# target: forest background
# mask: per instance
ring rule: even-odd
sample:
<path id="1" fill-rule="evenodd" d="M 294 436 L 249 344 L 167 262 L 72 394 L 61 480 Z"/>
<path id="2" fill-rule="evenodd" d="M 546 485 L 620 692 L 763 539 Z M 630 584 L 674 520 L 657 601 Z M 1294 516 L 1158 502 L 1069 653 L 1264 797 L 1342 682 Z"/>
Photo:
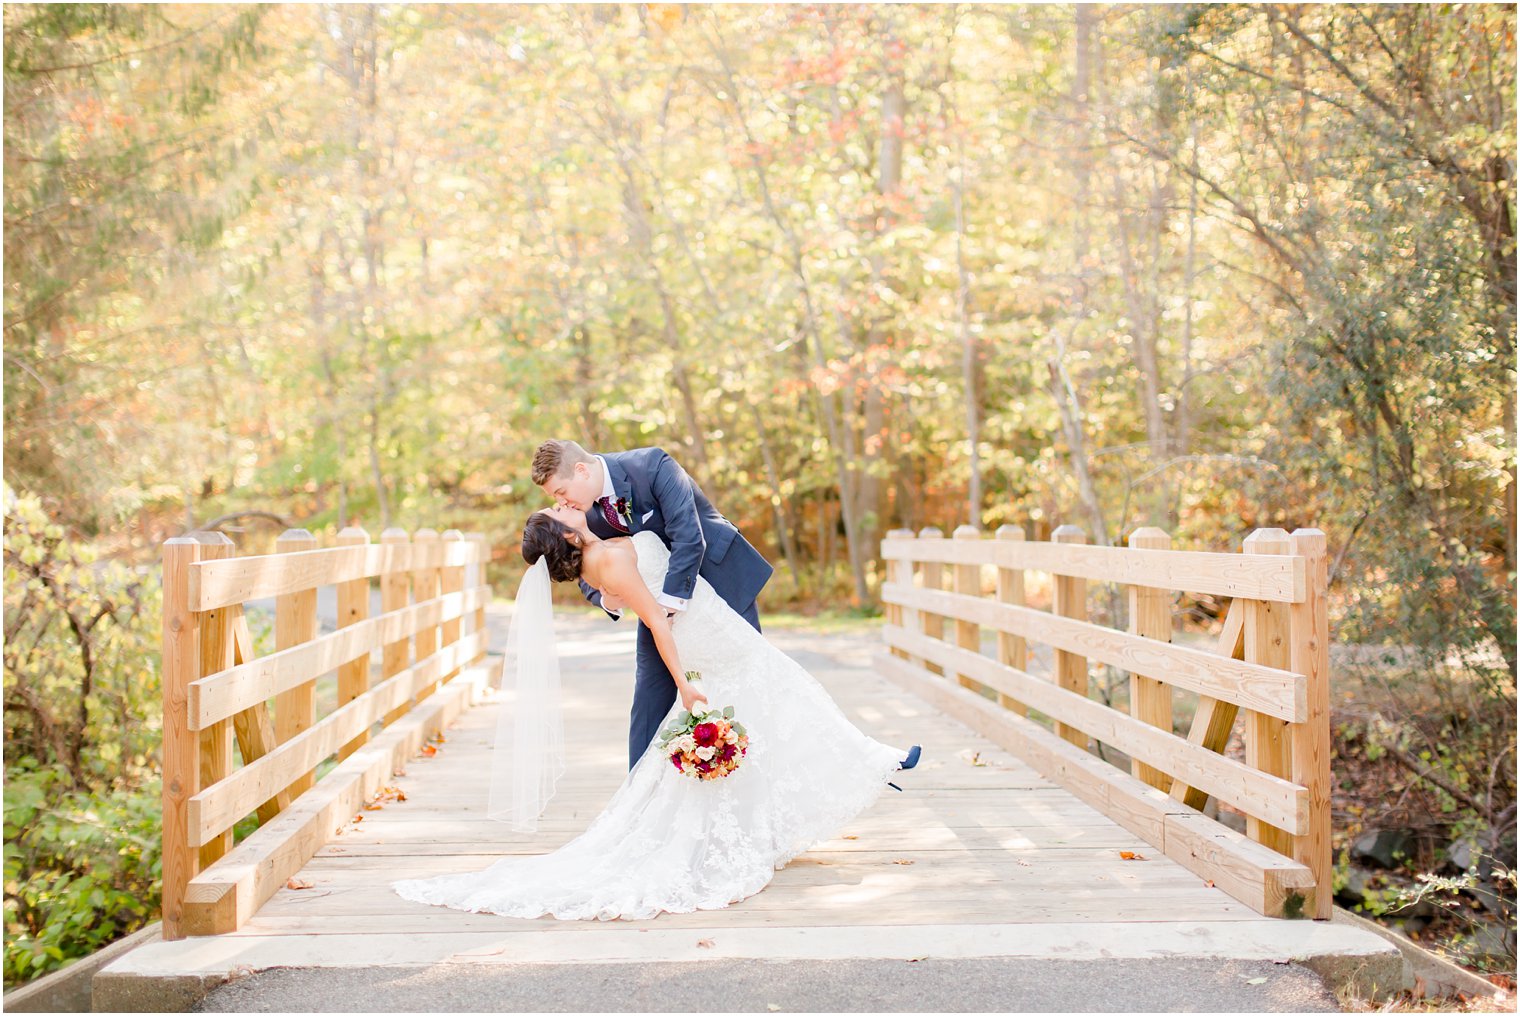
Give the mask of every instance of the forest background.
<path id="1" fill-rule="evenodd" d="M 874 615 L 880 538 L 891 527 L 1081 524 L 1090 542 L 1119 545 L 1136 526 L 1160 525 L 1180 547 L 1233 551 L 1253 528 L 1315 526 L 1328 533 L 1336 642 L 1337 843 L 1342 901 L 1395 920 L 1481 969 L 1513 969 L 1515 781 L 1515 10 L 1512 5 L 379 6 L 5 5 L 5 980 L 28 980 L 153 918 L 157 903 L 158 545 L 190 528 L 221 528 L 257 554 L 288 524 L 330 540 L 343 525 L 484 531 L 497 546 L 496 589 L 515 587 L 514 534 L 542 498 L 525 473 L 542 437 L 575 437 L 595 450 L 662 444 L 779 568 L 761 611 Z M 1180 598 L 1179 628 L 1216 618 L 1220 604 Z"/>

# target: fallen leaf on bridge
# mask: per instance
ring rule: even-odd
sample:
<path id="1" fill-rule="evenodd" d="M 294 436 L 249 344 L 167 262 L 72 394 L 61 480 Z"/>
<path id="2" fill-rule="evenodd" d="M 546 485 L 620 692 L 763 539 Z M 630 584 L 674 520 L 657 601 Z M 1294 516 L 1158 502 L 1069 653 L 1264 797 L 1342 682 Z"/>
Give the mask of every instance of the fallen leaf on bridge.
<path id="1" fill-rule="evenodd" d="M 437 753 L 437 748 L 430 744 L 426 744 L 421 750 L 421 754 L 428 757 L 435 756 Z"/>
<path id="2" fill-rule="evenodd" d="M 704 938 L 697 941 L 697 946 L 701 948 L 713 948 L 715 944 L 713 939 Z"/>
<path id="3" fill-rule="evenodd" d="M 1134 852 L 1121 850 L 1119 853 L 1121 859 L 1128 860 L 1135 860 L 1142 861 L 1149 860 L 1144 855 Z"/>
<path id="4" fill-rule="evenodd" d="M 1021 866 L 1030 867 L 1032 866 L 1031 862 L 1023 859 L 1016 859 L 1016 863 Z"/>
<path id="5" fill-rule="evenodd" d="M 1215 888 L 1215 882 L 1211 879 L 1205 881 L 1205 886 L 1211 888 Z"/>
<path id="6" fill-rule="evenodd" d="M 898 860 L 894 860 L 892 863 L 899 865 L 911 865 L 916 862 L 912 860 L 900 859 Z"/>
<path id="7" fill-rule="evenodd" d="M 307 881 L 300 880 L 292 876 L 287 880 L 286 887 L 292 890 L 312 889 L 313 884 Z"/>
<path id="8" fill-rule="evenodd" d="M 847 835 L 840 838 L 847 840 L 858 840 L 858 835 Z"/>

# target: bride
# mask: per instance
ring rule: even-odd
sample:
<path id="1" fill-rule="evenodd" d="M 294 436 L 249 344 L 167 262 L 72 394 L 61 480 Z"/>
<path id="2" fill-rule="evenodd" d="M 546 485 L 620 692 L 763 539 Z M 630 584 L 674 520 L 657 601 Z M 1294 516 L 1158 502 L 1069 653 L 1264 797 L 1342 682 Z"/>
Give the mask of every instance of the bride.
<path id="1" fill-rule="evenodd" d="M 604 541 L 588 530 L 584 514 L 568 507 L 536 511 L 525 526 L 522 553 L 531 566 L 520 589 L 507 651 L 517 674 L 516 718 L 499 726 L 491 817 L 509 816 L 517 827 L 531 831 L 563 765 L 549 583 L 584 580 L 637 613 L 651 633 L 681 696 L 659 728 L 700 703 L 732 707 L 751 738 L 748 753 L 736 771 L 720 780 L 702 781 L 676 770 L 654 740 L 586 832 L 550 854 L 504 859 L 481 871 L 392 883 L 396 893 L 411 901 L 515 917 L 614 920 L 721 908 L 757 893 L 793 858 L 829 836 L 877 800 L 894 771 L 917 764 L 919 747 L 909 754 L 869 738 L 853 726 L 817 682 L 738 615 L 700 577 L 688 609 L 669 619 L 654 597 L 664 579 L 670 551 L 652 530 Z M 701 672 L 699 684 L 686 679 L 689 671 Z"/>

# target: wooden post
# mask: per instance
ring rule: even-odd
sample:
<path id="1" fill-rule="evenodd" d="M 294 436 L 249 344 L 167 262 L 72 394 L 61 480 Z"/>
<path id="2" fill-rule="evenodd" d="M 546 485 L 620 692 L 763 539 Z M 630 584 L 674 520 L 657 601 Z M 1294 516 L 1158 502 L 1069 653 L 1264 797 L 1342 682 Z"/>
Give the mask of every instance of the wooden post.
<path id="1" fill-rule="evenodd" d="M 199 616 L 189 609 L 189 567 L 199 559 L 201 546 L 192 536 L 170 538 L 163 545 L 163 582 L 161 687 L 163 700 L 162 799 L 162 935 L 167 941 L 183 938 L 182 922 L 187 884 L 199 871 L 199 855 L 190 845 L 187 801 L 198 791 L 200 737 L 189 728 L 188 687 L 199 667 Z"/>
<path id="2" fill-rule="evenodd" d="M 1024 570 L 999 567 L 997 571 L 997 597 L 1000 602 L 1020 606 L 1026 606 Z M 1027 669 L 1027 643 L 1024 637 L 1000 631 L 997 636 L 999 662 L 1022 671 Z M 1025 532 L 1020 526 L 1002 525 L 996 531 L 995 538 L 999 540 L 1024 542 Z M 1028 706 L 1000 692 L 998 698 L 1000 704 L 1021 716 L 1028 716 Z"/>
<path id="3" fill-rule="evenodd" d="M 472 590 L 485 584 L 485 567 L 489 550 L 483 534 L 472 533 L 465 536 L 472 549 L 471 563 L 466 567 L 464 586 L 466 590 Z M 485 602 L 467 617 L 464 634 L 469 635 L 486 628 L 485 611 Z M 476 659 L 483 658 L 485 654 L 484 644 Z"/>
<path id="4" fill-rule="evenodd" d="M 1172 642 L 1172 625 L 1170 592 L 1164 589 L 1131 585 L 1129 589 L 1130 630 L 1133 634 L 1166 642 Z M 1173 691 L 1171 687 L 1162 681 L 1138 674 L 1130 674 L 1131 715 L 1148 724 L 1172 732 Z M 1157 527 L 1143 527 L 1133 533 L 1128 542 L 1129 547 L 1136 549 L 1168 550 L 1171 546 L 1171 538 Z M 1145 763 L 1132 759 L 1132 775 L 1154 787 L 1169 791 L 1172 783 L 1170 775 Z"/>
<path id="5" fill-rule="evenodd" d="M 1054 574 L 1054 613 L 1060 616 L 1082 620 L 1087 620 L 1086 579 Z M 1055 652 L 1055 675 L 1058 686 L 1086 697 L 1088 693 L 1088 665 L 1085 657 L 1058 648 Z M 1059 544 L 1080 545 L 1085 543 L 1085 535 L 1079 527 L 1072 525 L 1061 525 L 1052 534 L 1052 542 Z M 1058 721 L 1053 724 L 1054 733 L 1086 751 L 1089 737 L 1083 732 Z"/>
<path id="6" fill-rule="evenodd" d="M 382 611 L 388 613 L 405 608 L 408 604 L 409 581 L 407 571 L 399 567 L 389 567 L 381 576 Z M 385 644 L 382 649 L 382 661 L 381 680 L 386 679 L 402 671 L 409 665 L 410 637 L 404 637 L 396 641 Z M 385 529 L 381 536 L 381 546 L 395 546 L 400 553 L 405 553 L 410 541 L 405 530 L 394 527 Z M 411 701 L 403 701 L 384 717 L 383 725 L 388 727 L 411 708 Z"/>
<path id="7" fill-rule="evenodd" d="M 370 611 L 370 581 L 368 577 L 361 577 L 350 581 L 337 584 L 337 627 L 341 629 L 368 619 Z M 366 652 L 359 657 L 339 666 L 337 680 L 337 706 L 340 708 L 362 696 L 370 686 L 370 653 Z M 370 541 L 369 534 L 362 527 L 350 526 L 340 531 L 336 540 L 337 546 L 367 546 Z M 341 747 L 336 755 L 340 762 L 370 740 L 369 731 L 365 731 Z"/>
<path id="8" fill-rule="evenodd" d="M 953 591 L 958 594 L 973 597 L 980 597 L 981 564 L 959 564 L 954 567 L 953 578 Z M 955 619 L 956 645 L 960 648 L 980 653 L 980 628 L 976 623 L 959 618 Z M 959 526 L 953 532 L 953 539 L 965 541 L 979 541 L 982 537 L 981 531 L 976 527 L 968 524 Z M 981 685 L 967 674 L 957 674 L 957 682 L 968 689 L 980 691 Z"/>
<path id="9" fill-rule="evenodd" d="M 234 653 L 232 615 L 236 608 L 230 606 L 203 613 L 201 617 L 198 677 L 209 676 L 233 666 Z M 200 731 L 200 772 L 199 789 L 207 789 L 231 774 L 233 765 L 233 731 L 230 719 L 223 719 Z M 226 559 L 234 555 L 234 543 L 223 533 L 196 533 L 196 539 L 201 545 L 199 561 Z M 229 828 L 199 848 L 199 864 L 202 869 L 213 863 L 233 847 L 233 833 Z"/>
<path id="10" fill-rule="evenodd" d="M 912 562 L 903 560 L 892 560 L 887 562 L 886 570 L 890 581 L 906 590 L 911 590 L 913 583 L 912 575 L 913 571 Z M 909 628 L 909 617 L 916 614 L 910 609 L 894 604 L 888 604 L 886 611 L 886 620 L 889 625 L 901 628 Z M 892 529 L 887 534 L 887 539 L 902 540 L 915 538 L 912 529 Z M 904 650 L 894 647 L 890 649 L 892 655 L 905 660 L 909 659 L 909 654 Z"/>
<path id="11" fill-rule="evenodd" d="M 461 592 L 464 587 L 464 565 L 442 567 L 439 573 L 439 595 L 445 595 Z M 442 644 L 446 646 L 456 643 L 461 637 L 462 624 L 460 618 L 442 623 Z M 442 541 L 445 549 L 463 545 L 464 536 L 458 529 L 449 529 L 442 534 Z M 443 675 L 439 683 L 446 683 L 460 671 L 456 668 Z"/>
<path id="12" fill-rule="evenodd" d="M 317 589 L 313 588 L 276 597 L 276 650 L 281 651 L 311 640 L 318 634 L 318 621 L 316 609 Z M 283 744 L 315 724 L 315 674 L 312 679 L 275 696 L 275 732 L 278 743 Z M 318 541 L 305 529 L 290 529 L 276 540 L 276 553 L 292 553 L 314 550 Z M 290 797 L 294 799 L 314 784 L 314 772 L 309 772 L 295 779 L 289 786 Z"/>
<path id="13" fill-rule="evenodd" d="M 1290 604 L 1253 600 L 1244 602 L 1244 657 L 1246 661 L 1284 670 L 1291 668 L 1290 639 Z M 1243 731 L 1246 763 L 1256 769 L 1287 779 L 1292 779 L 1291 746 L 1287 720 L 1246 710 Z M 1281 528 L 1256 529 L 1244 542 L 1243 553 L 1288 555 L 1293 553 L 1292 537 Z M 1292 837 L 1284 831 L 1263 822 L 1254 816 L 1247 816 L 1247 836 L 1287 856 L 1292 856 Z"/>
<path id="14" fill-rule="evenodd" d="M 1328 920 L 1332 914 L 1330 716 L 1327 593 L 1327 541 L 1324 533 L 1316 528 L 1297 529 L 1291 536 L 1294 552 L 1306 559 L 1306 599 L 1291 606 L 1290 668 L 1307 679 L 1307 722 L 1292 725 L 1291 748 L 1293 781 L 1309 790 L 1309 833 L 1294 837 L 1293 857 L 1311 870 L 1316 884 L 1315 917 Z"/>
<path id="15" fill-rule="evenodd" d="M 923 588 L 927 590 L 943 590 L 943 563 L 935 561 L 923 561 L 920 566 L 920 575 Z M 944 632 L 943 616 L 926 611 L 922 611 L 920 619 L 923 634 L 933 639 L 942 639 Z M 938 527 L 924 527 L 919 534 L 920 539 L 943 539 L 943 533 Z M 923 660 L 922 664 L 930 673 L 943 674 L 943 670 L 939 665 Z"/>
<path id="16" fill-rule="evenodd" d="M 412 573 L 413 603 L 419 604 L 438 597 L 440 569 L 432 564 L 416 568 Z M 415 639 L 415 660 L 420 661 L 437 652 L 440 647 L 440 629 L 437 625 L 418 629 Z M 413 535 L 413 546 L 424 553 L 433 551 L 440 546 L 439 534 L 431 528 L 422 528 Z M 435 691 L 440 682 L 434 681 L 420 689 L 412 701 L 419 702 Z"/>

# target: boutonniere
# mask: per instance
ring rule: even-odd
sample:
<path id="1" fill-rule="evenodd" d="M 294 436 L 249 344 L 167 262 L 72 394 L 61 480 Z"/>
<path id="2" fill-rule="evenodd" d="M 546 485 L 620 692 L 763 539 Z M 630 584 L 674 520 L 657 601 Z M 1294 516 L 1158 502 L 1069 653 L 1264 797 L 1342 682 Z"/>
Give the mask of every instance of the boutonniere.
<path id="1" fill-rule="evenodd" d="M 631 508 L 627 498 L 621 497 L 616 499 L 614 506 L 617 513 L 625 522 L 630 530 L 632 521 Z"/>

